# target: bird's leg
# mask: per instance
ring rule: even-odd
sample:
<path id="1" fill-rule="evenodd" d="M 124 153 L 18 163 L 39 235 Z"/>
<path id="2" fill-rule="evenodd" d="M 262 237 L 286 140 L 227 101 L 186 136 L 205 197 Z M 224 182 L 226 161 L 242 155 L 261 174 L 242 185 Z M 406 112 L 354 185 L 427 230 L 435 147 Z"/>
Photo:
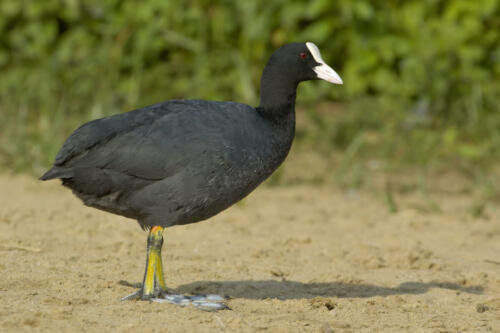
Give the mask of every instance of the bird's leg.
<path id="1" fill-rule="evenodd" d="M 147 256 L 145 272 L 142 286 L 140 290 L 121 299 L 124 300 L 134 300 L 138 299 L 154 301 L 159 303 L 165 302 L 175 304 L 181 306 L 188 306 L 190 305 L 205 311 L 215 311 L 225 309 L 229 309 L 225 303 L 226 298 L 218 295 L 193 295 L 195 296 L 172 294 L 168 294 L 165 282 L 164 281 L 161 254 L 161 249 L 163 242 L 163 228 L 159 226 L 155 226 L 151 228 L 148 237 Z"/>
<path id="2" fill-rule="evenodd" d="M 163 228 L 159 226 L 155 226 L 151 228 L 148 236 L 146 265 L 142 289 L 142 299 L 145 300 L 158 297 L 167 292 L 166 286 L 163 275 L 163 271 L 161 253 L 161 248 L 163 244 Z"/>
<path id="3" fill-rule="evenodd" d="M 150 229 L 147 242 L 147 254 L 145 271 L 142 286 L 140 290 L 132 294 L 122 298 L 122 300 L 133 300 L 137 299 L 148 300 L 159 297 L 167 293 L 167 290 L 163 275 L 163 270 L 161 254 L 161 249 L 163 242 L 163 228 L 159 226 L 155 226 Z"/>

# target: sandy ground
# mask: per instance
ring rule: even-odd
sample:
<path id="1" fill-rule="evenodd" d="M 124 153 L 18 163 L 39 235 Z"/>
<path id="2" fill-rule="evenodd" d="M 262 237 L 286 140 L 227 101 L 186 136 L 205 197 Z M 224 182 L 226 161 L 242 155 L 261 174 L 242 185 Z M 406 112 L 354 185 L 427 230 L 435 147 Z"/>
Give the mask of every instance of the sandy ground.
<path id="1" fill-rule="evenodd" d="M 119 331 L 124 332 L 495 332 L 500 332 L 500 210 L 493 206 L 478 220 L 470 215 L 467 194 L 454 193 L 438 198 L 440 212 L 417 209 L 418 198 L 401 197 L 401 210 L 391 214 L 383 200 L 367 192 L 345 192 L 335 187 L 305 185 L 284 187 L 261 187 L 243 202 L 207 222 L 167 229 L 163 256 L 168 287 L 183 293 L 218 293 L 230 296 L 229 305 L 232 309 L 213 313 L 171 305 L 136 301 L 120 302 L 120 297 L 135 291 L 119 282 L 137 283 L 141 281 L 145 262 L 146 235 L 134 221 L 85 207 L 57 182 L 44 183 L 25 177 L 0 175 L 0 332 L 40 331 L 89 332 Z"/>

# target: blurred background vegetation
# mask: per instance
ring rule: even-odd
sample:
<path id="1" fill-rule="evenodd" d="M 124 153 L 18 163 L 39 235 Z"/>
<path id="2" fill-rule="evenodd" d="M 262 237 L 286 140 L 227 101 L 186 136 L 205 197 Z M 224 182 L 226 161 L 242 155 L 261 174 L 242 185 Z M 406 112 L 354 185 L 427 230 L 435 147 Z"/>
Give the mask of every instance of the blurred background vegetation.
<path id="1" fill-rule="evenodd" d="M 405 169 L 424 176 L 431 170 L 455 170 L 494 189 L 491 170 L 499 164 L 500 148 L 500 0 L 356 0 L 256 0 L 252 1 L 208 0 L 175 1 L 157 0 L 137 1 L 105 0 L 1 0 L 0 5 L 0 170 L 22 171 L 39 174 L 49 165 L 66 137 L 83 122 L 174 98 L 196 98 L 240 101 L 254 105 L 258 103 L 260 74 L 272 50 L 285 43 L 295 41 L 313 41 L 319 46 L 324 58 L 344 79 L 344 87 L 315 83 L 301 84 L 298 95 L 299 119 L 295 150 L 316 151 L 327 161 L 328 176 L 342 179 L 349 186 L 361 186 L 370 170 L 389 174 Z M 274 181 L 281 182 L 279 172 Z"/>

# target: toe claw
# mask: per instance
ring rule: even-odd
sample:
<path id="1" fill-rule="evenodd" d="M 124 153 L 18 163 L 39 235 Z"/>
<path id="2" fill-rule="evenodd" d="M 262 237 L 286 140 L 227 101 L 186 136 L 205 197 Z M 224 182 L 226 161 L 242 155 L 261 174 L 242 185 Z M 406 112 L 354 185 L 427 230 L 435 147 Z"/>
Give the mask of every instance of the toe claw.
<path id="1" fill-rule="evenodd" d="M 137 300 L 142 298 L 142 291 L 138 291 L 131 294 L 121 298 L 120 301 L 126 301 L 133 300 Z"/>
<path id="2" fill-rule="evenodd" d="M 217 311 L 226 309 L 230 310 L 230 308 L 226 305 L 224 303 L 212 302 L 202 301 L 204 302 L 194 302 L 192 303 L 195 308 L 206 311 Z"/>
<path id="3" fill-rule="evenodd" d="M 225 302 L 228 298 L 228 297 L 215 294 L 209 294 L 205 295 L 207 300 L 217 302 Z"/>

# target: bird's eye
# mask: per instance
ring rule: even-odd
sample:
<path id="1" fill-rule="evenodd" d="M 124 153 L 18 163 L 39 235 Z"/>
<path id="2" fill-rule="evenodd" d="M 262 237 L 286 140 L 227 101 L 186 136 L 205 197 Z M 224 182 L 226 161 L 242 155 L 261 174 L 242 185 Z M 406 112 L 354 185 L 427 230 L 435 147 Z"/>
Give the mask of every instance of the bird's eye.
<path id="1" fill-rule="evenodd" d="M 300 58 L 304 59 L 308 58 L 308 54 L 305 52 L 301 52 L 300 54 Z"/>

